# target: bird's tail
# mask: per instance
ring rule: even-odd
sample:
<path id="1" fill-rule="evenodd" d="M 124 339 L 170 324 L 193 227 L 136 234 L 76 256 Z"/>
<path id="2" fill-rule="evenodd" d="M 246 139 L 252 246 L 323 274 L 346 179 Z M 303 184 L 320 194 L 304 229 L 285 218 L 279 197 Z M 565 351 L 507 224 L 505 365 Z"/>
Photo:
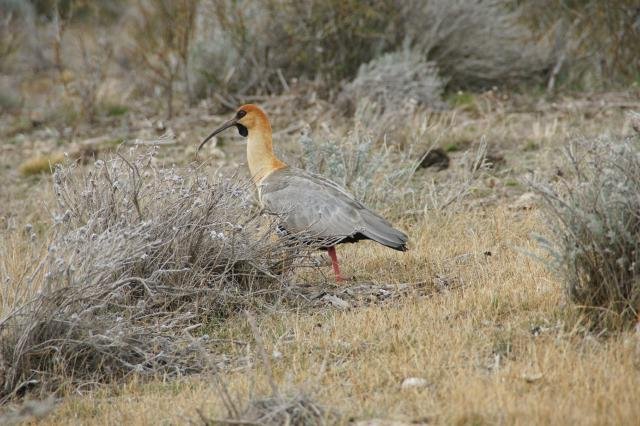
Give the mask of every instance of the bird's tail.
<path id="1" fill-rule="evenodd" d="M 366 237 L 392 249 L 400 251 L 406 251 L 407 249 L 408 236 L 402 232 L 394 228 L 390 223 L 380 216 L 370 211 L 364 211 L 362 214 L 363 218 L 367 225 L 366 228 L 362 233 Z"/>

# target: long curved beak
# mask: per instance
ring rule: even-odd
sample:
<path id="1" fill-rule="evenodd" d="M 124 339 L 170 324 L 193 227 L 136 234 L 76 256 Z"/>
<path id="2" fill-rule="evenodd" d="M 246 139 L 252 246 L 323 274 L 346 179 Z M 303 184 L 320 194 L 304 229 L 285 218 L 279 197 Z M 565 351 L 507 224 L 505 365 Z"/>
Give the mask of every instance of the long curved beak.
<path id="1" fill-rule="evenodd" d="M 228 121 L 223 124 L 218 128 L 211 133 L 207 138 L 202 141 L 198 148 L 196 152 L 196 159 L 201 148 L 216 135 L 229 128 L 230 127 L 234 126 L 237 124 L 237 120 L 234 116 L 234 118 Z"/>

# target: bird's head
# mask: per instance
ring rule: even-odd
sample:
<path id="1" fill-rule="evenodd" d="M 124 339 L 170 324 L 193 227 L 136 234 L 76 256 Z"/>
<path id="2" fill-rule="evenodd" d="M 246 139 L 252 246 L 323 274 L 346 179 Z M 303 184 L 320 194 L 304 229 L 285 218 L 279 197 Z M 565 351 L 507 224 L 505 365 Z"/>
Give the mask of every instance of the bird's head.
<path id="1" fill-rule="evenodd" d="M 205 139 L 203 141 L 198 148 L 198 151 L 211 139 L 218 134 L 231 127 L 236 127 L 240 135 L 244 137 L 249 136 L 250 132 L 261 131 L 265 130 L 266 126 L 270 132 L 270 126 L 266 114 L 257 105 L 251 104 L 247 104 L 238 108 L 233 118 L 227 121 L 214 131 Z"/>

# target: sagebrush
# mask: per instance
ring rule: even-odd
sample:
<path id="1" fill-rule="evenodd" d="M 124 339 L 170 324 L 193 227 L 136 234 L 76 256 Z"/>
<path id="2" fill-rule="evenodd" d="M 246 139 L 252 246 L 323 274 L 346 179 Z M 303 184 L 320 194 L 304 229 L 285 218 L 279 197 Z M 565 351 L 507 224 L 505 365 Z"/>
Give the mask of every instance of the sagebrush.
<path id="1" fill-rule="evenodd" d="M 341 95 L 354 111 L 362 101 L 375 103 L 383 112 L 401 112 L 407 115 L 417 105 L 439 109 L 444 106 L 441 98 L 444 87 L 444 81 L 439 76 L 436 64 L 428 61 L 421 53 L 405 48 L 399 51 L 382 55 L 367 63 L 360 66 L 356 78 L 344 86 Z"/>
<path id="2" fill-rule="evenodd" d="M 544 247 L 551 255 L 551 266 L 560 273 L 570 298 L 591 321 L 594 326 L 603 328 L 624 326 L 635 323 L 640 305 L 640 208 L 640 142 L 637 137 L 620 140 L 603 137 L 598 139 L 577 141 L 568 146 L 565 151 L 566 158 L 563 178 L 554 185 L 536 183 L 532 186 L 542 197 L 548 222 L 548 236 L 539 238 Z"/>
<path id="3" fill-rule="evenodd" d="M 341 82 L 354 79 L 362 65 L 380 58 L 376 66 L 395 60 L 393 56 L 379 58 L 384 54 L 402 51 L 407 45 L 416 52 L 407 63 L 417 84 L 432 86 L 432 61 L 441 70 L 441 74 L 452 88 L 513 84 L 542 78 L 552 62 L 554 53 L 523 24 L 519 12 L 504 0 L 489 0 L 477 2 L 436 0 L 422 1 L 377 0 L 371 2 L 306 0 L 302 1 L 272 0 L 257 3 L 211 0 L 203 2 L 194 58 L 198 66 L 201 95 L 208 91 L 225 104 L 232 104 L 248 94 L 279 93 L 288 88 L 291 81 L 303 79 L 318 81 L 326 98 L 338 95 L 336 88 Z M 425 70 L 415 69 L 416 62 L 425 65 Z M 399 69 L 391 71 L 397 77 Z"/>
<path id="4" fill-rule="evenodd" d="M 384 141 L 381 143 L 373 137 L 368 127 L 361 124 L 344 137 L 339 138 L 334 135 L 317 135 L 305 130 L 298 141 L 302 149 L 303 163 L 298 165 L 313 173 L 318 173 L 331 179 L 347 189 L 359 200 L 384 214 L 405 217 L 409 215 L 421 215 L 432 209 L 444 209 L 454 204 L 460 206 L 462 201 L 468 197 L 486 170 L 486 144 L 483 140 L 478 146 L 464 153 L 458 160 L 460 166 L 446 183 L 439 182 L 433 174 L 425 176 L 419 166 L 424 154 L 417 143 L 410 144 L 408 149 L 399 150 Z M 356 122 L 369 123 L 373 119 L 361 119 L 356 115 Z M 422 137 L 418 132 L 416 138 Z M 418 186 L 416 180 L 421 182 Z"/>
<path id="5" fill-rule="evenodd" d="M 97 163 L 87 171 L 73 165 L 56 167 L 54 189 L 58 205 L 54 213 L 53 235 L 46 255 L 40 263 L 34 264 L 30 276 L 19 277 L 20 282 L 6 284 L 2 292 L 19 291 L 11 298 L 14 309 L 4 313 L 0 323 L 0 402 L 34 390 L 45 393 L 65 388 L 80 389 L 136 374 L 142 376 L 179 376 L 203 370 L 211 365 L 206 335 L 197 333 L 202 325 L 221 320 L 242 309 L 274 302 L 293 263 L 304 259 L 306 248 L 295 243 L 295 237 L 274 236 L 275 219 L 265 219 L 252 208 L 251 194 L 246 185 L 232 177 L 212 180 L 193 168 L 180 171 L 159 166 L 151 152 L 134 152 Z"/>

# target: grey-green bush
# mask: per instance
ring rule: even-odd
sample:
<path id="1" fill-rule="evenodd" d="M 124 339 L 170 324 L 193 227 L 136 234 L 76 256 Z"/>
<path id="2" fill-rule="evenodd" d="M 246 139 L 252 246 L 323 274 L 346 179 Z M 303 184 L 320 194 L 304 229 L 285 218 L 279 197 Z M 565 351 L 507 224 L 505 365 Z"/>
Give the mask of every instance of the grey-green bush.
<path id="1" fill-rule="evenodd" d="M 563 0 L 541 0 L 539 1 L 523 1 L 524 16 L 536 33 L 543 34 L 553 31 L 559 55 L 553 71 L 557 75 L 558 85 L 576 89 L 591 90 L 609 87 L 621 87 L 626 89 L 630 83 L 638 82 L 640 65 L 639 44 L 640 46 L 640 8 L 637 0 Z"/>
<path id="2" fill-rule="evenodd" d="M 506 0 L 485 0 L 474 2 L 459 0 L 377 0 L 366 2 L 354 0 L 271 0 L 260 2 L 209 0 L 201 4 L 197 32 L 192 71 L 197 76 L 201 94 L 208 90 L 235 102 L 244 95 L 255 93 L 276 93 L 282 91 L 292 79 L 304 78 L 320 82 L 324 95 L 334 95 L 342 81 L 353 79 L 361 66 L 387 53 L 400 51 L 407 43 L 424 58 L 410 61 L 433 61 L 452 87 L 481 87 L 516 83 L 540 77 L 550 67 L 552 55 L 547 46 L 539 45 L 526 26 L 520 22 L 520 16 Z M 426 75 L 434 65 L 426 65 Z"/>
<path id="3" fill-rule="evenodd" d="M 448 180 L 437 182 L 433 176 L 429 177 L 417 172 L 424 152 L 417 152 L 413 149 L 420 149 L 417 142 L 413 141 L 404 149 L 399 149 L 390 145 L 378 143 L 370 134 L 368 128 L 359 125 L 344 138 L 328 137 L 317 137 L 306 132 L 299 139 L 305 163 L 300 165 L 313 173 L 318 173 L 333 180 L 347 189 L 359 200 L 390 217 L 406 218 L 410 214 L 424 214 L 431 209 L 444 209 L 453 205 L 459 205 L 462 200 L 468 196 L 485 169 L 486 142 L 482 141 L 476 148 L 465 153 L 458 161 L 460 165 Z M 424 134 L 418 132 L 414 134 L 417 139 L 423 139 Z M 356 117 L 355 122 L 364 122 Z M 417 178 L 420 183 L 411 182 Z"/>
<path id="4" fill-rule="evenodd" d="M 12 295 L 16 305 L 0 316 L 0 404 L 29 392 L 49 393 L 63 389 L 74 390 L 112 381 L 135 374 L 143 378 L 158 375 L 169 377 L 198 372 L 209 367 L 210 348 L 205 334 L 190 335 L 212 320 L 219 321 L 242 309 L 256 308 L 275 299 L 268 295 L 278 294 L 286 271 L 306 250 L 285 237 L 275 238 L 275 223 L 252 213 L 251 194 L 245 185 L 232 178 L 212 179 L 190 169 L 181 171 L 157 166 L 151 153 L 134 153 L 98 162 L 88 169 L 72 166 L 56 167 L 54 189 L 59 206 L 54 212 L 53 236 L 44 260 L 34 259 L 33 275 L 0 290 L 20 288 L 20 294 Z"/>
<path id="5" fill-rule="evenodd" d="M 414 0 L 401 2 L 405 23 L 406 35 L 427 59 L 436 63 L 442 76 L 448 79 L 448 85 L 453 89 L 464 88 L 480 88 L 515 84 L 543 78 L 553 62 L 555 52 L 545 43 L 537 41 L 532 32 L 522 22 L 522 18 L 518 8 L 513 8 L 513 2 L 502 0 L 480 0 L 476 1 L 460 0 Z"/>
<path id="6" fill-rule="evenodd" d="M 383 111 L 392 112 L 399 112 L 416 105 L 420 105 L 435 108 L 440 108 L 444 105 L 441 97 L 444 87 L 444 81 L 439 76 L 436 64 L 426 60 L 425 56 L 407 47 L 399 51 L 385 54 L 377 57 L 368 63 L 361 65 L 355 78 L 344 86 L 341 96 L 355 111 L 359 101 L 366 99 L 377 104 Z"/>
<path id="7" fill-rule="evenodd" d="M 603 137 L 595 140 L 574 142 L 565 150 L 566 160 L 565 177 L 554 185 L 534 183 L 533 188 L 542 196 L 545 216 L 548 222 L 547 236 L 540 237 L 541 244 L 551 255 L 550 266 L 559 273 L 563 280 L 570 298 L 584 313 L 594 326 L 602 328 L 621 327 L 635 322 L 640 304 L 640 139 L 636 137 L 620 140 Z"/>

